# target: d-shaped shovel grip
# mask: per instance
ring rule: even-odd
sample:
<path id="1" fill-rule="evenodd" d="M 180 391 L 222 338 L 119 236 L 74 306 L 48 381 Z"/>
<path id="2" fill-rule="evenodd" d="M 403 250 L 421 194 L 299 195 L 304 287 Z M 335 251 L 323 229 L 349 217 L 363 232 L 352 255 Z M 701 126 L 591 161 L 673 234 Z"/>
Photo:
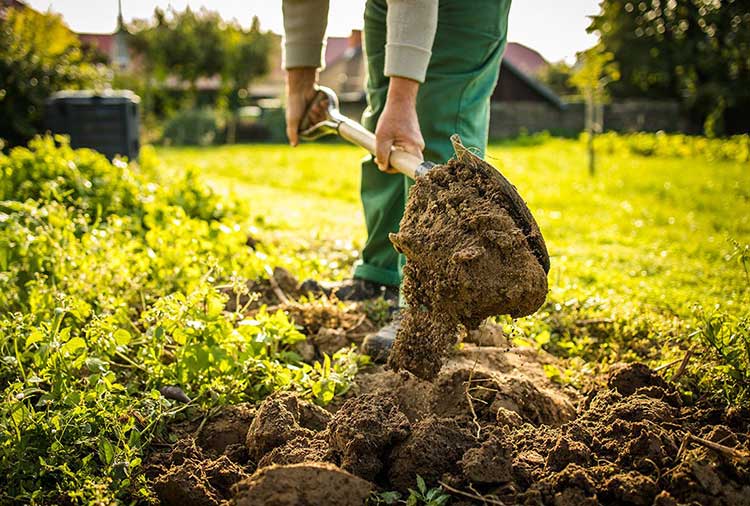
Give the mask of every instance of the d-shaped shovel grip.
<path id="1" fill-rule="evenodd" d="M 313 140 L 328 134 L 336 134 L 348 141 L 365 149 L 375 156 L 376 149 L 376 139 L 374 134 L 355 121 L 341 114 L 338 104 L 338 99 L 335 93 L 327 87 L 318 86 L 316 95 L 308 106 L 307 110 L 300 124 L 300 136 L 306 140 Z M 400 149 L 393 148 L 390 157 L 390 165 L 399 172 L 413 179 L 426 173 L 434 164 L 427 162 L 416 156 Z M 326 118 L 313 125 L 310 116 L 311 111 L 317 104 L 324 104 L 327 100 L 326 113 Z"/>

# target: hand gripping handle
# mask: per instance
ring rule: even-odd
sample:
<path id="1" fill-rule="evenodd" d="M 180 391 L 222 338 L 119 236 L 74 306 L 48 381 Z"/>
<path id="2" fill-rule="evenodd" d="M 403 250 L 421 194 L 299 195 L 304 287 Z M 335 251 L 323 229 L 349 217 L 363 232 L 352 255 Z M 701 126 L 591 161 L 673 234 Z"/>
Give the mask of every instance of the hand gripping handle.
<path id="1" fill-rule="evenodd" d="M 365 149 L 374 155 L 376 148 L 376 139 L 374 134 L 366 129 L 360 124 L 341 114 L 339 108 L 337 95 L 327 87 L 318 86 L 316 95 L 311 102 L 300 124 L 300 136 L 306 140 L 313 140 L 328 134 L 337 134 L 348 141 Z M 430 162 L 426 162 L 416 156 L 405 151 L 394 148 L 390 156 L 390 165 L 399 172 L 413 179 L 422 175 L 434 165 Z M 328 104 L 326 108 L 326 119 L 315 124 L 312 123 L 309 117 L 309 113 L 315 104 L 322 103 L 327 100 Z"/>

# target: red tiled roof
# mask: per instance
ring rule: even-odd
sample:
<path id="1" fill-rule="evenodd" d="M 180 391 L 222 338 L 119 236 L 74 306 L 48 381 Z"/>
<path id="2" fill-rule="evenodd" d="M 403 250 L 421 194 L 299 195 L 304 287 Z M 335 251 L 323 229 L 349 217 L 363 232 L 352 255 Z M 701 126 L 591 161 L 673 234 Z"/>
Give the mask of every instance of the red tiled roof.
<path id="1" fill-rule="evenodd" d="M 504 58 L 524 73 L 530 76 L 534 76 L 548 66 L 548 62 L 536 51 L 522 44 L 514 42 L 509 42 L 506 47 Z"/>
<path id="2" fill-rule="evenodd" d="M 349 37 L 328 37 L 327 39 L 324 58 L 326 66 L 339 59 L 348 48 L 349 41 Z"/>
<path id="3" fill-rule="evenodd" d="M 114 34 L 105 34 L 83 33 L 78 33 L 77 35 L 82 43 L 87 44 L 98 49 L 102 53 L 106 55 L 111 55 L 115 39 Z"/>

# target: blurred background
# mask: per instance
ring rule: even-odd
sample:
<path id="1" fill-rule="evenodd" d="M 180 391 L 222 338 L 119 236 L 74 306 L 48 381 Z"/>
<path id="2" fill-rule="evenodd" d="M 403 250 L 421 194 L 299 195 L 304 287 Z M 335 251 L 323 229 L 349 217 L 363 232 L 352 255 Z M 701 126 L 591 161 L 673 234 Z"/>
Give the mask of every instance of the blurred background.
<path id="1" fill-rule="evenodd" d="M 282 34 L 281 1 L 213 2 L 112 0 L 93 3 L 70 0 L 0 0 L 0 112 L 3 118 L 0 135 L 10 145 L 20 145 L 55 122 L 44 120 L 45 101 L 59 90 L 132 90 L 140 99 L 140 137 L 148 143 L 207 144 L 284 140 L 282 104 L 283 78 L 280 49 Z M 499 139 L 543 131 L 565 136 L 577 136 L 581 131 L 658 131 L 725 136 L 750 131 L 750 9 L 746 2 L 711 0 L 577 0 L 573 1 L 525 0 L 512 4 L 508 45 L 492 100 L 491 138 Z M 365 106 L 362 37 L 363 1 L 332 0 L 322 82 L 339 92 L 345 113 L 357 118 Z"/>

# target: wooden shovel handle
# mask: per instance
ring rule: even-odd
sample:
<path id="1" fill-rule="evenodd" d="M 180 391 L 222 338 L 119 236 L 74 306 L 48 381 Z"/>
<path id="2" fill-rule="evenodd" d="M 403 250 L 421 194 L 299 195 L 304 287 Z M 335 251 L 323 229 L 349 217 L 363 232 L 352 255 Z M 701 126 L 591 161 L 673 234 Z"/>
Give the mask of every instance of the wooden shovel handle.
<path id="1" fill-rule="evenodd" d="M 345 139 L 365 149 L 374 155 L 376 148 L 376 139 L 374 134 L 359 124 L 347 118 L 340 123 L 338 129 L 339 135 Z M 423 160 L 420 158 L 403 150 L 393 149 L 390 156 L 390 165 L 399 172 L 415 180 Z"/>

